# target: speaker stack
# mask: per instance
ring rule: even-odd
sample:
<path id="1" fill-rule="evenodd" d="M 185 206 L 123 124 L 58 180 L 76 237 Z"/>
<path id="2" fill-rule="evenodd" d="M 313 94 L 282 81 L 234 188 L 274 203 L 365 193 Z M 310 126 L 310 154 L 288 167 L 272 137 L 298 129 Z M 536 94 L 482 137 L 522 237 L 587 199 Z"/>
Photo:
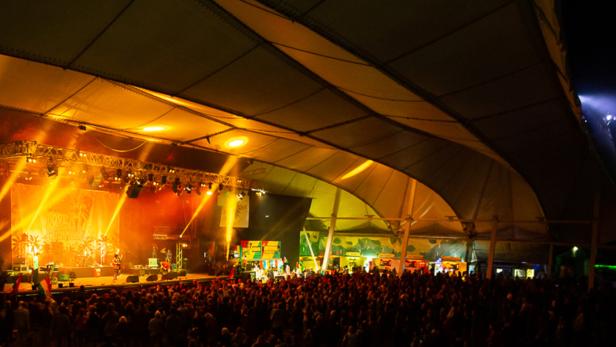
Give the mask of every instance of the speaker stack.
<path id="1" fill-rule="evenodd" d="M 163 274 L 162 279 L 163 280 L 170 280 L 177 279 L 178 275 L 178 273 L 176 272 L 171 272 Z"/>
<path id="2" fill-rule="evenodd" d="M 126 278 L 126 282 L 129 283 L 137 283 L 139 282 L 139 278 L 138 275 L 128 275 Z"/>
<path id="3" fill-rule="evenodd" d="M 152 274 L 147 276 L 146 281 L 150 282 L 157 281 L 158 279 L 158 275 L 156 274 Z"/>

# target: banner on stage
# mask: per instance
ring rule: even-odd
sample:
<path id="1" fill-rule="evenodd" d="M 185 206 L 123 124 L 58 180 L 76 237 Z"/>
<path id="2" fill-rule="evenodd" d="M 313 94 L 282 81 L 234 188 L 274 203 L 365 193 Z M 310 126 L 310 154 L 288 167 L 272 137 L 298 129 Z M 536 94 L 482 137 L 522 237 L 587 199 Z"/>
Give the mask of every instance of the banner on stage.
<path id="1" fill-rule="evenodd" d="M 279 241 L 262 241 L 262 259 L 268 260 L 271 259 L 280 259 L 281 257 L 281 242 Z"/>
<path id="2" fill-rule="evenodd" d="M 72 188 L 62 182 L 56 182 L 55 191 L 49 189 L 49 185 L 38 185 L 14 184 L 11 189 L 11 227 L 13 231 L 12 238 L 12 255 L 14 263 L 25 263 L 30 267 L 38 257 L 41 264 L 53 263 L 68 266 L 89 266 L 95 264 L 104 265 L 109 263 L 119 242 L 119 218 L 111 218 L 119 200 L 119 193 Z M 59 176 L 54 180 L 62 180 Z"/>
<path id="3" fill-rule="evenodd" d="M 258 241 L 242 240 L 240 243 L 240 259 L 249 261 L 254 260 L 258 260 L 262 259 L 262 242 Z"/>
<path id="4" fill-rule="evenodd" d="M 226 227 L 228 222 L 228 218 L 227 216 L 229 212 L 234 213 L 233 223 L 232 228 L 249 228 L 249 197 L 247 196 L 240 199 L 235 193 L 227 191 L 224 193 L 219 195 L 218 204 L 222 209 L 220 224 L 220 227 Z"/>

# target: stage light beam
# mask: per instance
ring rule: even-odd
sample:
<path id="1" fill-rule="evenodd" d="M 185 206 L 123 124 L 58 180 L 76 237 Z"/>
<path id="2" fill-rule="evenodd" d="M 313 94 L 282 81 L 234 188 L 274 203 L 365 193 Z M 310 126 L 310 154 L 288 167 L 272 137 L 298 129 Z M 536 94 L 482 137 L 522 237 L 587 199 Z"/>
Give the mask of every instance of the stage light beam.
<path id="1" fill-rule="evenodd" d="M 213 194 L 206 194 L 202 196 L 201 201 L 188 222 L 181 233 L 179 236 L 181 239 L 189 227 L 199 214 L 205 205 L 212 195 Z M 220 175 L 227 175 L 235 165 L 238 159 L 235 157 L 228 157 L 225 163 L 219 172 Z M 214 186 L 213 188 L 214 190 L 218 187 Z"/>
<path id="2" fill-rule="evenodd" d="M 26 158 L 24 157 L 20 157 L 13 171 L 3 185 L 1 190 L 0 191 L 0 201 L 4 200 L 3 199 L 10 190 L 14 183 L 21 173 L 25 167 L 26 165 Z"/>
<path id="3" fill-rule="evenodd" d="M 123 194 L 121 194 L 121 196 L 115 208 L 111 218 L 109 221 L 104 233 L 105 238 L 106 237 L 113 224 L 124 204 L 127 198 L 127 192 L 130 186 L 130 184 L 126 184 L 123 190 Z"/>
<path id="4" fill-rule="evenodd" d="M 27 230 L 30 230 L 36 219 L 37 219 L 41 212 L 46 206 L 49 199 L 56 189 L 59 183 L 60 179 L 52 179 L 50 183 L 48 185 L 43 196 L 43 197 L 36 210 L 28 225 Z"/>
<path id="5" fill-rule="evenodd" d="M 0 241 L 2 241 L 13 234 L 16 231 L 23 228 L 26 224 L 36 220 L 36 218 L 34 218 L 36 211 L 25 216 L 18 222 L 10 228 L 10 229 L 0 236 Z M 51 208 L 60 202 L 68 195 L 76 189 L 74 185 L 71 184 L 52 197 L 47 201 L 46 208 Z M 42 202 L 38 204 L 41 206 Z"/>
<path id="6" fill-rule="evenodd" d="M 366 160 L 366 161 L 348 172 L 340 178 L 341 181 L 355 176 L 366 170 L 366 169 L 372 165 L 373 161 L 371 160 Z"/>
<path id="7" fill-rule="evenodd" d="M 225 202 L 226 215 L 225 228 L 226 253 L 226 259 L 230 258 L 229 257 L 230 249 L 230 245 L 233 233 L 233 229 L 235 218 L 235 214 L 237 206 L 238 200 L 235 196 L 235 187 L 232 187 L 233 191 L 228 196 Z"/>

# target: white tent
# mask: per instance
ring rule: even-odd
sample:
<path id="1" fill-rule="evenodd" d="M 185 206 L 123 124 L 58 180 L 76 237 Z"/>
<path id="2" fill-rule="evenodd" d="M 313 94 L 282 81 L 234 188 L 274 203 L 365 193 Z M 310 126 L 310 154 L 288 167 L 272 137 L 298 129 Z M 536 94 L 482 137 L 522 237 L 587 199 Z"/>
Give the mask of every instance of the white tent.
<path id="1" fill-rule="evenodd" d="M 434 206 L 421 217 L 435 235 L 463 231 L 471 223 L 481 239 L 498 223 L 499 237 L 506 240 L 526 239 L 556 241 L 575 228 L 587 242 L 592 218 L 592 198 L 597 182 L 604 180 L 579 124 L 580 113 L 567 76 L 558 20 L 551 1 L 527 2 L 484 1 L 471 5 L 446 1 L 396 1 L 386 4 L 370 1 L 313 0 L 292 2 L 272 0 L 166 1 L 127 0 L 48 3 L 5 1 L 0 7 L 0 117 L 17 117 L 23 113 L 74 125 L 85 124 L 101 131 L 254 159 L 264 170 L 247 170 L 244 175 L 281 193 L 327 196 L 338 186 L 367 205 L 361 215 L 374 213 L 383 218 L 406 218 L 410 181 L 419 180 L 415 206 Z M 224 144 L 239 136 L 248 141 L 244 147 L 231 148 Z M 544 221 L 579 220 L 580 224 L 549 224 Z M 348 178 L 346 174 L 363 165 L 366 169 Z M 422 212 L 416 209 L 411 217 L 418 219 Z"/>

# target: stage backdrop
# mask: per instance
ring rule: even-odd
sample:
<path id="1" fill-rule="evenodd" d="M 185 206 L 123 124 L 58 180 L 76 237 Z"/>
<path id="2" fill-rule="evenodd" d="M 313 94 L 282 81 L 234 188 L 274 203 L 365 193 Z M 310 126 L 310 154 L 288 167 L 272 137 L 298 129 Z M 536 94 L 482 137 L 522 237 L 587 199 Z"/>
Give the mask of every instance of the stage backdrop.
<path id="1" fill-rule="evenodd" d="M 68 182 L 61 181 L 51 192 L 46 191 L 49 185 L 37 185 L 15 184 L 11 190 L 11 227 L 13 231 L 11 244 L 13 263 L 24 263 L 31 265 L 35 254 L 39 254 L 39 263 L 42 267 L 51 262 L 61 266 L 74 267 L 101 264 L 108 266 L 119 243 L 119 222 L 117 218 L 110 223 L 115 208 L 119 200 L 119 193 L 81 189 L 72 189 Z"/>
<path id="2" fill-rule="evenodd" d="M 280 241 L 280 256 L 286 257 L 290 264 L 295 264 L 299 257 L 300 231 L 308 214 L 312 200 L 308 198 L 271 194 L 259 196 L 251 192 L 250 196 L 249 227 L 245 229 L 238 229 L 236 236 L 238 240 Z"/>

